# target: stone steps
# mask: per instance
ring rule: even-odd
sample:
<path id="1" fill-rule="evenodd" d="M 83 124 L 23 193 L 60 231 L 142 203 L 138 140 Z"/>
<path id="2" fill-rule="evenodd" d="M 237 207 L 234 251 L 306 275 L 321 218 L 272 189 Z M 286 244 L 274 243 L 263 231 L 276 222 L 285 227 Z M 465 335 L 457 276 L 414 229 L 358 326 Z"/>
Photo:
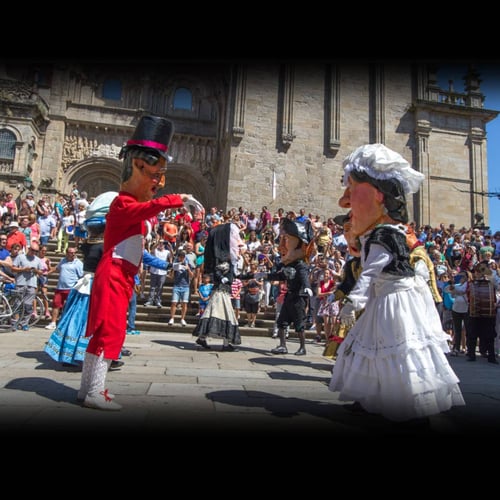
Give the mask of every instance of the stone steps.
<path id="1" fill-rule="evenodd" d="M 184 332 L 191 334 L 197 324 L 198 300 L 197 296 L 192 296 L 188 307 L 188 311 L 185 319 L 188 326 L 181 326 L 180 321 L 180 311 L 177 311 L 174 325 L 167 325 L 170 318 L 170 307 L 173 282 L 168 277 L 162 292 L 162 309 L 155 306 L 143 306 L 144 300 L 137 299 L 136 329 L 140 331 L 160 331 L 180 333 Z M 247 327 L 246 312 L 240 311 L 240 336 L 271 336 L 273 330 L 275 315 L 274 311 L 267 311 L 258 313 L 254 328 Z M 56 245 L 52 240 L 48 245 L 47 255 L 51 261 L 52 265 L 56 265 L 64 255 L 55 253 Z M 58 273 L 49 274 L 48 287 L 48 297 L 51 301 L 58 280 Z M 306 331 L 306 338 L 315 338 L 315 331 Z M 147 279 L 144 293 L 148 298 L 149 288 L 149 279 Z M 38 325 L 43 326 L 50 322 L 42 318 Z M 84 258 L 79 253 L 78 258 Z"/>

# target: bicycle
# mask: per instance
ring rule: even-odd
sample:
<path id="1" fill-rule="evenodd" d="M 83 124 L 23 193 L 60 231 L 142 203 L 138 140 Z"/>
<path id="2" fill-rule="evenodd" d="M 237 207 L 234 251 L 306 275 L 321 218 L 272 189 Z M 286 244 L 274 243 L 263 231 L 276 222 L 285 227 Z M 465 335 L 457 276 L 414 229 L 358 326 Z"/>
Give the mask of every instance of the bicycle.
<path id="1" fill-rule="evenodd" d="M 24 293 L 11 286 L 6 289 L 4 281 L 0 282 L 0 328 L 11 328 L 15 331 L 17 328 L 17 324 L 20 318 L 24 316 Z M 28 320 L 28 326 L 35 326 L 43 315 L 45 310 L 44 303 L 41 297 L 37 294 L 34 298 L 33 311 Z"/>

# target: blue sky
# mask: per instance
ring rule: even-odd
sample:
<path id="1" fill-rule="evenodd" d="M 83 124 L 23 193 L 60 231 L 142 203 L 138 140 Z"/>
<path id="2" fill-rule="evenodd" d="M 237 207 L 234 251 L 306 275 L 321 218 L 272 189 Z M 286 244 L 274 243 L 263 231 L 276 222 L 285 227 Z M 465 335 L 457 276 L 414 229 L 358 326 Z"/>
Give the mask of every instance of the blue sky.
<path id="1" fill-rule="evenodd" d="M 487 139 L 488 180 L 489 188 L 489 192 L 498 192 L 500 197 L 500 115 L 486 125 Z M 481 90 L 485 97 L 484 108 L 492 110 L 500 111 L 500 61 L 495 63 L 491 62 L 481 62 L 475 65 L 480 73 L 481 85 L 480 83 Z M 454 90 L 458 92 L 463 92 L 463 88 L 464 82 L 463 77 L 466 71 L 466 66 L 453 64 L 442 68 L 438 74 L 439 80 L 439 84 L 442 89 L 448 89 L 448 79 L 454 80 Z M 492 231 L 500 230 L 500 199 L 497 197 L 489 197 L 489 218 L 488 222 Z"/>

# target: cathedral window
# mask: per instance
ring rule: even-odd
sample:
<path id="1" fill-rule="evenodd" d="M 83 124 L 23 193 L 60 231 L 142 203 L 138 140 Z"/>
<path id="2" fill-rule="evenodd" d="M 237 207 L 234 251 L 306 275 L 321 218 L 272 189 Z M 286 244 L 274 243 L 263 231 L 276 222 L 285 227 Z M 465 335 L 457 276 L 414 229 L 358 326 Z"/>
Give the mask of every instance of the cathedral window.
<path id="1" fill-rule="evenodd" d="M 187 110 L 192 111 L 192 103 L 193 99 L 192 97 L 192 93 L 189 89 L 185 88 L 179 88 L 175 90 L 173 105 L 174 110 Z"/>
<path id="2" fill-rule="evenodd" d="M 122 84 L 120 80 L 113 79 L 109 79 L 104 81 L 103 85 L 102 94 L 103 99 L 113 100 L 120 101 L 122 97 Z"/>
<path id="3" fill-rule="evenodd" d="M 0 132 L 0 158 L 6 160 L 13 160 L 15 157 L 15 152 L 16 138 L 14 134 L 10 131 L 3 128 Z"/>

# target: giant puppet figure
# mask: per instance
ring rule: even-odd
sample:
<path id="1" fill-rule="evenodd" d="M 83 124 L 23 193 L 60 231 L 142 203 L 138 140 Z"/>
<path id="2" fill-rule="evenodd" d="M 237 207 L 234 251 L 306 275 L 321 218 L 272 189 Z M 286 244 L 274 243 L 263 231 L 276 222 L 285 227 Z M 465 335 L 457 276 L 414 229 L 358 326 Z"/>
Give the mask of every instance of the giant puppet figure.
<path id="1" fill-rule="evenodd" d="M 449 409 L 453 406 L 465 404 L 458 384 L 459 380 L 451 368 L 445 355 L 448 351 L 447 336 L 444 332 L 428 286 L 422 279 L 416 279 L 414 270 L 410 263 L 404 224 L 408 223 L 406 197 L 418 191 L 425 176 L 412 168 L 402 156 L 381 144 L 369 144 L 358 148 L 344 160 L 344 185 L 343 206 L 351 209 L 351 231 L 360 238 L 362 271 L 353 288 L 347 295 L 340 313 L 341 323 L 352 327 L 339 348 L 329 388 L 339 393 L 339 399 L 354 401 L 368 412 L 380 414 L 393 421 L 404 421 L 426 417 Z M 361 310 L 363 314 L 356 320 L 356 312 Z"/>
<path id="2" fill-rule="evenodd" d="M 111 204 L 106 219 L 103 254 L 95 273 L 91 293 L 88 319 L 85 336 L 90 338 L 84 360 L 79 394 L 84 396 L 83 406 L 105 410 L 118 410 L 122 407 L 112 399 L 105 388 L 106 375 L 111 361 L 119 357 L 126 333 L 127 310 L 134 286 L 134 276 L 138 272 L 143 254 L 143 239 L 145 235 L 145 220 L 168 208 L 182 207 L 192 196 L 185 194 L 166 195 L 153 199 L 159 189 L 164 186 L 169 146 L 173 133 L 173 124 L 164 118 L 152 116 L 142 116 L 131 138 L 121 150 L 120 157 L 123 161 L 122 183 L 118 195 Z"/>
<path id="3" fill-rule="evenodd" d="M 77 365 L 84 360 L 85 354 L 89 339 L 85 335 L 93 276 L 103 252 L 106 218 L 111 202 L 119 193 L 112 191 L 99 194 L 86 210 L 85 226 L 88 233 L 88 237 L 85 243 L 80 246 L 83 254 L 83 269 L 85 274 L 71 290 L 56 328 L 50 337 L 44 349 L 54 360 L 64 363 Z M 80 394 L 76 399 L 83 401 L 87 394 Z"/>
<path id="4" fill-rule="evenodd" d="M 362 271 L 361 265 L 360 248 L 360 243 L 358 238 L 352 234 L 350 218 L 350 213 L 336 216 L 333 221 L 338 225 L 343 227 L 343 231 L 348 247 L 348 257 L 342 269 L 342 276 L 340 281 L 337 285 L 332 300 L 335 301 L 340 301 L 340 305 L 344 305 L 344 300 L 353 288 Z M 352 325 L 348 326 L 335 321 L 333 332 L 327 340 L 323 354 L 322 355 L 331 359 L 335 359 L 337 350 L 340 345 L 343 341 Z M 362 310 L 356 311 L 356 318 L 361 315 Z"/>
<path id="5" fill-rule="evenodd" d="M 436 276 L 435 267 L 424 245 L 417 237 L 414 230 L 411 226 L 407 226 L 406 231 L 406 240 L 410 251 L 409 260 L 410 258 L 410 263 L 415 270 L 416 275 L 420 275 L 428 285 L 431 292 L 434 303 L 441 317 L 442 314 L 443 300 L 438 288 Z"/>
<path id="6" fill-rule="evenodd" d="M 212 274 L 214 284 L 209 301 L 193 332 L 193 336 L 198 336 L 196 343 L 205 349 L 211 348 L 207 341 L 207 337 L 223 339 L 222 351 L 238 351 L 237 345 L 241 344 L 239 325 L 231 301 L 231 286 L 233 281 L 240 248 L 243 244 L 240 235 L 238 226 L 232 222 L 212 227 L 209 233 L 204 252 L 204 272 Z"/>
<path id="7" fill-rule="evenodd" d="M 305 340 L 305 324 L 307 301 L 312 296 L 312 292 L 309 280 L 309 269 L 304 259 L 307 259 L 310 249 L 313 244 L 314 237 L 312 227 L 309 221 L 302 223 L 285 218 L 280 225 L 280 237 L 279 250 L 282 257 L 281 266 L 276 272 L 264 273 L 266 279 L 274 281 L 287 281 L 287 292 L 277 320 L 278 334 L 281 343 L 275 348 L 271 350 L 271 354 L 287 354 L 286 337 L 287 328 L 293 324 L 299 339 L 299 348 L 294 355 L 306 355 Z"/>

